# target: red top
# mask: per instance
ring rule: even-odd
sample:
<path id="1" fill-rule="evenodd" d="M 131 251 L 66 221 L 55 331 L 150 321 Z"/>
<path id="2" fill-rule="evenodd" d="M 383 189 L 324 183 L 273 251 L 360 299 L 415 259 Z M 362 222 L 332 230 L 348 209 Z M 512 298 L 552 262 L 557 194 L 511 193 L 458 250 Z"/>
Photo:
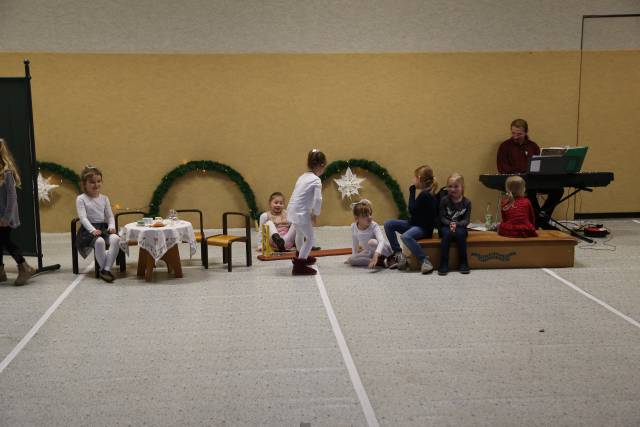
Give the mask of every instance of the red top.
<path id="1" fill-rule="evenodd" d="M 522 145 L 510 138 L 500 145 L 497 155 L 497 168 L 499 173 L 506 174 L 524 173 L 528 171 L 528 162 L 529 158 L 540 153 L 540 149 L 538 145 L 527 137 Z"/>
<path id="2" fill-rule="evenodd" d="M 530 201 L 525 197 L 519 197 L 514 200 L 514 204 L 507 210 L 501 210 L 502 217 L 502 221 L 499 226 L 497 234 L 508 237 L 536 237 L 535 224 L 535 215 Z M 510 201 L 506 197 L 501 200 L 501 209 Z"/>

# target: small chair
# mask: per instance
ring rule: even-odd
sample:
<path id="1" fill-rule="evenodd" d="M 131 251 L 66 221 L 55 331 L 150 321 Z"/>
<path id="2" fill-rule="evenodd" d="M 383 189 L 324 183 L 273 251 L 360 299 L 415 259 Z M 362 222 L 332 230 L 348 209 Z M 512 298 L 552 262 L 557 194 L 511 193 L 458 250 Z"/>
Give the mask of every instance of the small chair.
<path id="1" fill-rule="evenodd" d="M 219 246 L 223 248 L 223 264 L 226 263 L 228 268 L 228 272 L 232 272 L 232 244 L 235 242 L 244 242 L 246 251 L 246 265 L 251 267 L 252 263 L 251 242 L 250 216 L 246 214 L 238 212 L 225 212 L 223 215 L 223 233 L 217 235 L 209 236 L 204 239 L 206 243 L 203 247 L 203 254 L 204 252 L 203 261 L 205 261 L 205 268 L 208 268 L 208 246 Z M 240 236 L 232 235 L 228 234 L 228 216 L 240 216 L 245 218 L 245 236 Z"/>
<path id="2" fill-rule="evenodd" d="M 207 243 L 201 238 L 204 236 L 203 221 L 203 214 L 201 210 L 195 209 L 178 209 L 175 213 L 197 213 L 199 217 L 199 232 L 195 232 L 196 239 L 200 244 L 202 265 L 208 270 L 208 262 L 207 255 L 208 257 Z"/>
<path id="3" fill-rule="evenodd" d="M 130 215 L 140 215 L 140 217 L 144 217 L 147 213 L 140 211 L 126 211 L 120 212 L 115 214 L 115 227 L 118 232 L 119 230 L 119 218 L 123 216 Z M 126 253 L 120 250 L 116 259 L 116 263 L 118 264 L 120 272 L 126 272 Z M 134 246 L 138 244 L 137 241 L 128 241 L 127 244 L 129 246 Z"/>
<path id="4" fill-rule="evenodd" d="M 78 257 L 77 243 L 76 242 L 78 230 L 78 224 L 80 220 L 77 216 L 71 220 L 70 229 L 71 239 L 72 261 L 72 270 L 74 274 L 79 274 Z M 99 279 L 100 273 L 100 269 L 99 265 L 97 261 L 94 256 L 95 277 Z"/>

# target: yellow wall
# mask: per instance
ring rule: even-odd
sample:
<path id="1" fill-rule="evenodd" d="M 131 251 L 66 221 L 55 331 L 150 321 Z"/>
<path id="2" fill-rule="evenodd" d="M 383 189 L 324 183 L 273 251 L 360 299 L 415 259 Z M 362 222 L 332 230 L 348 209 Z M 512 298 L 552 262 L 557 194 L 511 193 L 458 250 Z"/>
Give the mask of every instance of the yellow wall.
<path id="1" fill-rule="evenodd" d="M 473 220 L 481 218 L 489 201 L 495 206 L 496 193 L 478 183 L 478 174 L 495 171 L 495 152 L 499 143 L 508 137 L 510 119 L 523 116 L 530 122 L 530 136 L 542 146 L 573 145 L 576 140 L 579 52 L 518 53 L 337 54 L 177 55 L 59 54 L 0 54 L 0 75 L 23 75 L 22 58 L 29 57 L 32 63 L 32 82 L 38 159 L 62 164 L 79 172 L 86 163 L 96 164 L 104 170 L 104 193 L 124 209 L 146 208 L 163 174 L 185 161 L 205 159 L 228 164 L 240 172 L 255 191 L 259 207 L 265 208 L 268 195 L 277 189 L 289 195 L 297 176 L 305 170 L 306 151 L 314 147 L 322 148 L 331 160 L 361 158 L 379 162 L 398 180 L 405 193 L 414 168 L 423 163 L 432 165 L 441 183 L 455 170 L 466 175 L 467 194 L 474 203 Z M 584 66 L 583 92 L 582 133 L 591 150 L 583 170 L 614 170 L 617 185 L 582 196 L 582 212 L 640 211 L 637 197 L 619 197 L 619 184 L 630 181 L 633 156 L 601 156 L 614 141 L 618 149 L 639 154 L 630 126 L 620 122 L 615 110 L 638 122 L 639 81 L 619 76 L 600 90 L 584 88 L 597 82 L 601 67 L 614 74 L 611 57 L 640 70 L 640 57 L 637 51 L 593 54 Z M 200 174 L 179 181 L 168 194 L 161 213 L 172 207 L 199 207 L 207 213 L 207 226 L 218 227 L 222 210 L 247 210 L 241 195 L 230 180 L 218 174 Z M 74 195 L 70 187 L 57 191 L 53 204 L 42 208 L 42 222 L 44 231 L 65 231 L 74 212 Z M 395 206 L 382 183 L 362 170 L 353 171 L 367 178 L 361 194 L 374 202 L 374 213 L 379 221 L 396 216 Z M 334 183 L 325 184 L 322 224 L 341 225 L 351 221 L 347 203 L 341 200 Z M 601 99 L 602 94 L 617 95 L 615 105 Z M 606 127 L 604 136 L 596 132 Z"/>

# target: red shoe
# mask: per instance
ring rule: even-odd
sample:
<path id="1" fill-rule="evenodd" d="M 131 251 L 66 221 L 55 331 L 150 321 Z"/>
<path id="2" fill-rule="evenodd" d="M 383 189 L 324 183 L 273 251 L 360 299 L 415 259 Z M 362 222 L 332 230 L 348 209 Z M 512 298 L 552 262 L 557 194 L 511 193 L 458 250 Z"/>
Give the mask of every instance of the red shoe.
<path id="1" fill-rule="evenodd" d="M 292 275 L 317 275 L 317 270 L 310 267 L 303 262 L 307 260 L 302 260 L 298 258 L 294 258 L 293 263 Z"/>

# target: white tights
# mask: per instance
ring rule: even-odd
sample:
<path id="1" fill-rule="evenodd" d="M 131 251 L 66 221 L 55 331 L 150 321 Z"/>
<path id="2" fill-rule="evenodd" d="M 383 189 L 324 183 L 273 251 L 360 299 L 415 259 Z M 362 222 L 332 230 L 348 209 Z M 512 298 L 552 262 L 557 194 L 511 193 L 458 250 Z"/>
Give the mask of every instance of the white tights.
<path id="1" fill-rule="evenodd" d="M 370 239 L 368 242 L 368 248 L 363 248 L 363 250 L 354 255 L 349 258 L 349 264 L 353 266 L 367 266 L 371 260 L 376 250 L 379 242 L 375 239 Z M 382 251 L 381 256 L 387 256 L 391 255 L 392 251 L 389 243 L 385 242 Z"/>
<path id="2" fill-rule="evenodd" d="M 109 240 L 109 248 L 107 251 L 105 241 L 102 236 L 97 238 L 94 245 L 94 249 L 95 257 L 102 271 L 103 270 L 110 271 L 113 264 L 114 264 L 119 251 L 119 238 L 117 234 L 110 234 L 108 238 Z"/>
<path id="3" fill-rule="evenodd" d="M 295 224 L 295 231 L 296 229 L 295 237 L 296 247 L 299 252 L 299 259 L 306 259 L 309 255 L 311 251 L 313 244 L 314 238 L 313 225 L 310 223 L 302 223 L 298 224 Z"/>
<path id="4" fill-rule="evenodd" d="M 289 229 L 285 235 L 281 236 L 285 243 L 285 247 L 290 244 L 294 243 L 295 239 L 295 226 L 292 224 Z M 265 223 L 269 229 L 269 238 L 272 243 L 271 237 L 274 234 L 279 234 L 276 226 L 273 221 L 270 220 Z M 276 245 L 271 245 L 274 246 Z"/>

